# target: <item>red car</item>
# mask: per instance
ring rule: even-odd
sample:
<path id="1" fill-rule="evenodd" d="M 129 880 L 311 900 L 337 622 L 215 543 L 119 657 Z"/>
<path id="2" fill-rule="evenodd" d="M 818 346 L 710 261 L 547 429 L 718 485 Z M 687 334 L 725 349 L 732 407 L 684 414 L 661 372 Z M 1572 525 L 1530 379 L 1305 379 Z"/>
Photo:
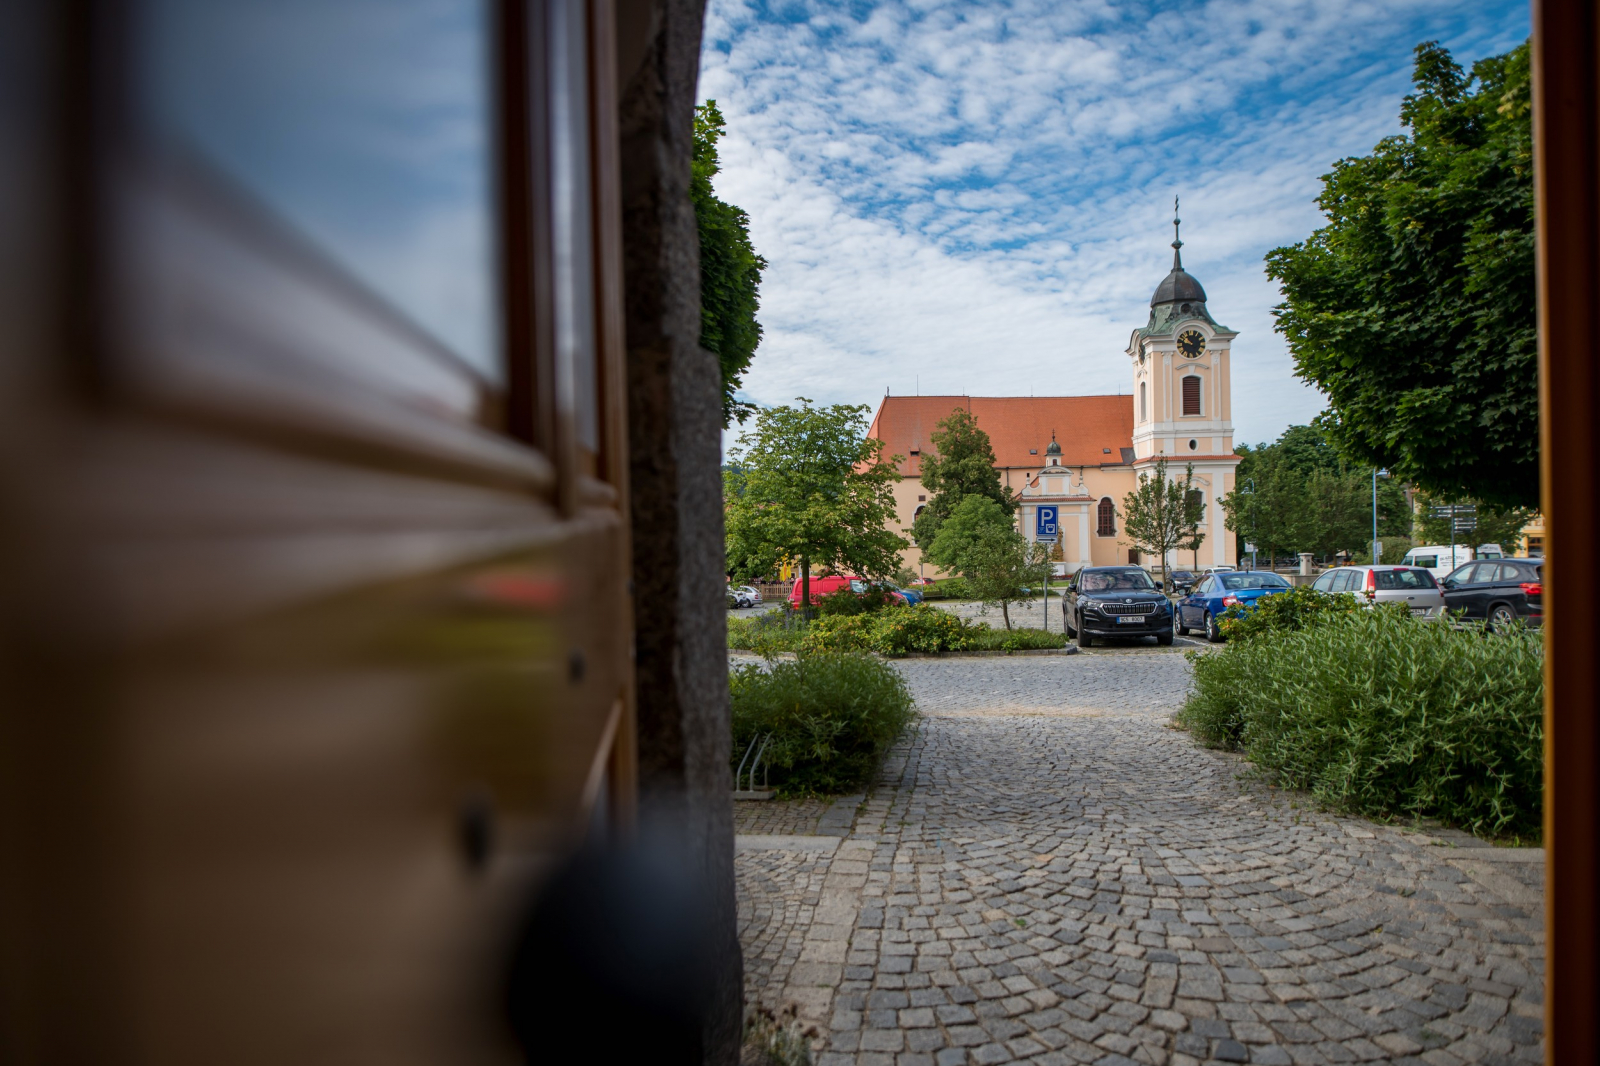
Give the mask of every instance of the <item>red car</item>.
<path id="1" fill-rule="evenodd" d="M 828 576 L 812 576 L 809 589 L 811 602 L 814 606 L 823 596 L 848 588 L 859 594 L 864 593 L 872 586 L 862 578 L 833 575 Z M 796 578 L 789 597 L 791 608 L 799 609 L 801 601 L 801 580 Z M 890 596 L 896 603 L 905 604 L 907 599 L 895 590 Z"/>

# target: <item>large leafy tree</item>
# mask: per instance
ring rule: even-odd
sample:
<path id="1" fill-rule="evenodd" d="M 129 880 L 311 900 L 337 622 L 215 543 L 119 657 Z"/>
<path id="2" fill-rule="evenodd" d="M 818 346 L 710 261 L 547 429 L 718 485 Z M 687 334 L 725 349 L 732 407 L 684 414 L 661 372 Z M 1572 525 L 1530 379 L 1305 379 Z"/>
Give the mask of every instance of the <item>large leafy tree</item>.
<path id="1" fill-rule="evenodd" d="M 763 335 L 755 314 L 759 307 L 759 287 L 766 260 L 756 254 L 749 238 L 747 213 L 717 198 L 710 179 L 720 170 L 717 146 L 726 124 L 713 99 L 695 109 L 690 195 L 696 215 L 700 247 L 702 329 L 700 343 L 718 356 L 722 380 L 724 427 L 736 420 L 743 424 L 755 406 L 734 398 Z"/>
<path id="2" fill-rule="evenodd" d="M 974 493 L 967 496 L 941 525 L 925 554 L 929 561 L 946 570 L 960 572 L 964 570 L 966 555 L 990 529 L 1012 530 L 1012 522 L 1002 507 L 990 497 Z"/>
<path id="3" fill-rule="evenodd" d="M 803 604 L 810 605 L 810 575 L 815 566 L 882 580 L 894 576 L 907 542 L 888 529 L 896 511 L 892 485 L 900 480 L 896 465 L 900 457 L 882 455 L 883 441 L 867 436 L 869 408 L 857 405 L 814 406 L 802 397 L 797 405 L 758 410 L 753 429 L 741 434 L 724 471 L 727 563 L 733 575 L 743 578 L 769 573 L 784 558 L 799 563 Z"/>
<path id="4" fill-rule="evenodd" d="M 1432 41 L 1416 47 L 1413 92 L 1400 107 L 1408 133 L 1384 139 L 1369 156 L 1341 160 L 1326 177 L 1318 202 L 1329 222 L 1304 242 L 1268 254 L 1268 274 L 1280 282 L 1285 300 L 1274 312 L 1295 358 L 1297 374 L 1328 395 L 1326 427 L 1335 446 L 1358 464 L 1388 468 L 1399 478 L 1447 498 L 1473 497 L 1500 506 L 1537 506 L 1539 484 L 1530 69 L 1528 45 L 1477 62 L 1468 75 L 1443 47 Z"/>
<path id="5" fill-rule="evenodd" d="M 942 525 L 968 496 L 977 495 L 993 500 L 1008 518 L 1014 514 L 1017 505 L 1015 495 L 1002 486 L 990 438 L 978 425 L 975 417 L 964 408 L 957 408 L 938 423 L 931 435 L 932 449 L 922 456 L 921 471 L 922 484 L 930 492 L 930 499 L 913 524 L 913 539 L 925 552 L 930 548 Z"/>
<path id="6" fill-rule="evenodd" d="M 1235 478 L 1235 490 L 1222 499 L 1226 526 L 1244 540 L 1253 542 L 1271 559 L 1304 551 L 1322 554 L 1365 551 L 1371 536 L 1371 468 L 1353 467 L 1333 448 L 1324 431 L 1325 419 L 1308 426 L 1291 426 L 1273 444 L 1243 445 L 1235 450 L 1242 457 Z M 1403 485 L 1393 477 L 1378 479 L 1379 537 L 1404 537 L 1410 532 L 1411 518 Z"/>

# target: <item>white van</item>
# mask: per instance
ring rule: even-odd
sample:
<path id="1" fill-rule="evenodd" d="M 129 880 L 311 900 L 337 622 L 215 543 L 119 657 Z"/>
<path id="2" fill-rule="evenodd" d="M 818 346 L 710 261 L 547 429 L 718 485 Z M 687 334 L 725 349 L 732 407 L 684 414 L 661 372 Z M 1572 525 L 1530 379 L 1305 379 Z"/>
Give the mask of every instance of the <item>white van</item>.
<path id="1" fill-rule="evenodd" d="M 1466 545 L 1426 545 L 1412 548 L 1405 556 L 1401 565 L 1411 566 L 1429 570 L 1436 580 L 1441 580 L 1463 563 L 1470 561 L 1475 557 L 1473 548 Z"/>

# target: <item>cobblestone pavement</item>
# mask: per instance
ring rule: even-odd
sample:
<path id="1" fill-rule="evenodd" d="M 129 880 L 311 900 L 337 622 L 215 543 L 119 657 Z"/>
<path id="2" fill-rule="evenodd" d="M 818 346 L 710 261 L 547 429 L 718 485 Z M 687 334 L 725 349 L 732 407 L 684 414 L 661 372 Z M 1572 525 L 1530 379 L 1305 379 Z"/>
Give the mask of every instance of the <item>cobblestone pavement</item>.
<path id="1" fill-rule="evenodd" d="M 789 836 L 740 829 L 740 917 L 751 999 L 777 1009 L 792 1003 L 816 1028 L 819 1066 L 948 1066 L 1007 1062 L 1125 1064 L 1406 1062 L 1537 1062 L 1541 1053 L 1542 891 L 1538 853 L 1485 847 L 1460 834 L 1409 832 L 1315 811 L 1296 796 L 1249 783 L 1238 759 L 1202 749 L 1167 724 L 1188 683 L 1183 656 L 1153 649 L 1098 655 L 1012 659 L 913 660 L 899 663 L 926 716 L 887 761 L 878 786 L 858 803 L 847 837 L 814 835 L 827 812 L 782 826 Z"/>

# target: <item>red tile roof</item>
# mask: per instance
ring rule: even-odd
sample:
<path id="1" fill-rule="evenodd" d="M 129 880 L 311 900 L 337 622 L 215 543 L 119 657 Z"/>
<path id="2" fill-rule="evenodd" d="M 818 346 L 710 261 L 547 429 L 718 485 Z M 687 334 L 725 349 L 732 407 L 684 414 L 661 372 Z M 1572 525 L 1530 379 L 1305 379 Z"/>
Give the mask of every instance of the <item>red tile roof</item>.
<path id="1" fill-rule="evenodd" d="M 939 422 L 959 406 L 968 409 L 991 440 L 998 468 L 1037 468 L 1043 465 L 1052 430 L 1062 448 L 1062 466 L 1092 466 L 1123 463 L 1122 449 L 1132 447 L 1133 399 L 1127 395 L 1070 397 L 984 397 L 950 396 L 884 397 L 868 433 L 885 441 L 886 453 L 906 457 L 899 467 L 903 477 L 920 475 L 920 455 L 912 452 L 933 451 L 931 436 Z"/>

